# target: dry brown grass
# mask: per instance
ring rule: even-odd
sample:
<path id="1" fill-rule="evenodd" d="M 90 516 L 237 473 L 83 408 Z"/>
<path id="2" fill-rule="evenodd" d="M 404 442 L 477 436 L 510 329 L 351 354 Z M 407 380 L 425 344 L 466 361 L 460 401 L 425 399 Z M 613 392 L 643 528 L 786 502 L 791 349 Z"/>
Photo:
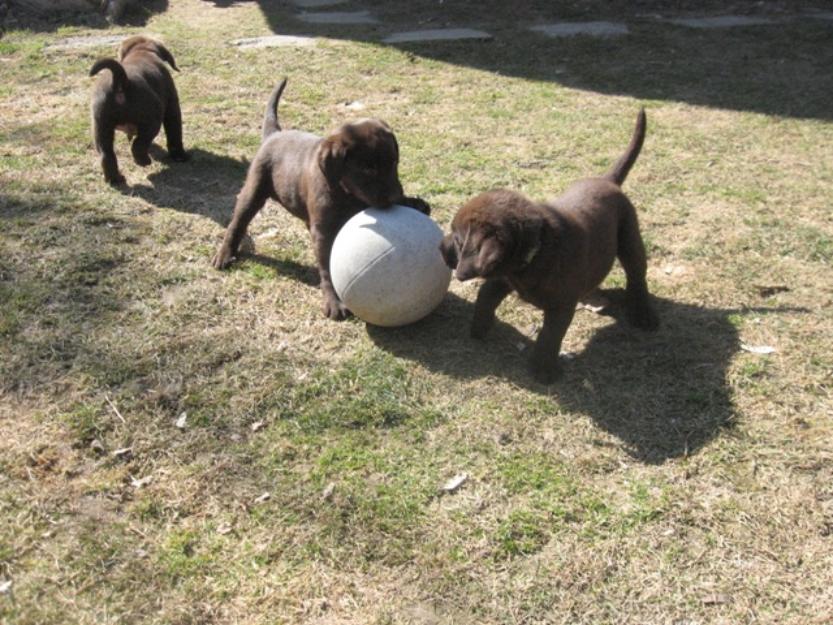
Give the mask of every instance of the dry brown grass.
<path id="1" fill-rule="evenodd" d="M 177 57 L 190 163 L 134 166 L 122 141 L 117 150 L 130 186 L 124 193 L 104 186 L 89 142 L 87 69 L 106 48 L 49 52 L 44 45 L 64 37 L 100 33 L 81 26 L 11 31 L 0 43 L 0 517 L 0 580 L 13 584 L 0 598 L 3 623 L 208 623 L 403 624 L 604 623 L 821 625 L 833 621 L 833 468 L 830 385 L 833 128 L 825 101 L 831 91 L 828 23 L 797 18 L 783 25 L 722 33 L 693 32 L 630 15 L 632 35 L 624 40 L 547 40 L 517 35 L 502 9 L 477 21 L 498 34 L 493 42 L 390 48 L 373 43 L 385 30 L 302 27 L 284 4 L 181 1 L 150 17 L 145 29 L 163 36 Z M 572 356 L 564 380 L 548 388 L 533 383 L 523 364 L 541 314 L 514 299 L 502 306 L 496 332 L 482 344 L 466 337 L 476 288 L 456 283 L 437 313 L 412 327 L 388 331 L 323 319 L 305 230 L 277 206 L 269 206 L 251 227 L 257 253 L 226 274 L 213 271 L 208 263 L 258 141 L 261 107 L 272 85 L 283 75 L 291 77 L 280 117 L 286 126 L 323 132 L 355 114 L 344 105 L 357 100 L 396 128 L 406 189 L 429 200 L 441 225 L 473 193 L 502 184 L 544 199 L 576 177 L 605 169 L 627 141 L 638 105 L 648 107 L 649 139 L 626 187 L 640 211 L 663 327 L 655 336 L 638 334 L 608 318 L 580 311 L 564 343 Z M 236 50 L 227 40 L 271 31 L 324 34 L 315 48 Z M 394 25 L 434 15 L 426 27 L 473 17 L 464 7 L 370 5 Z M 563 8 L 532 2 L 517 19 L 619 15 L 622 7 L 589 3 Z M 456 494 L 439 496 L 440 485 L 460 471 L 471 477 Z M 741 344 L 775 346 L 770 357 L 741 351 Z M 617 270 L 606 286 L 623 286 Z M 761 287 L 789 287 L 769 296 Z M 184 431 L 173 423 L 185 411 Z"/>

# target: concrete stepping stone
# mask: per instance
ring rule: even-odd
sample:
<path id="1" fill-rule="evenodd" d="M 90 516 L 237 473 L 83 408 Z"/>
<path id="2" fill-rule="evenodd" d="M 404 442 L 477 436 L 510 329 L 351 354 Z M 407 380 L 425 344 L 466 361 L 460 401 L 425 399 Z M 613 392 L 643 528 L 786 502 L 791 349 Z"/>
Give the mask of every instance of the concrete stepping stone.
<path id="1" fill-rule="evenodd" d="M 625 24 L 616 22 L 600 21 L 591 21 L 587 22 L 561 22 L 549 24 L 544 24 L 530 27 L 530 30 L 541 33 L 550 37 L 564 37 L 580 35 L 586 35 L 599 37 L 623 35 L 628 34 L 628 29 Z"/>
<path id="2" fill-rule="evenodd" d="M 769 18 L 759 17 L 728 15 L 719 16 L 696 18 L 676 18 L 668 20 L 675 24 L 688 27 L 705 29 L 712 28 L 723 28 L 747 26 L 771 24 L 775 22 Z"/>
<path id="3" fill-rule="evenodd" d="M 293 0 L 293 4 L 298 7 L 304 9 L 313 9 L 333 6 L 346 3 L 349 0 Z"/>
<path id="4" fill-rule="evenodd" d="M 449 28 L 445 29 L 434 29 L 411 31 L 407 31 L 395 33 L 381 40 L 385 43 L 420 42 L 427 41 L 447 41 L 472 39 L 485 40 L 491 39 L 492 35 L 484 31 L 467 28 Z"/>
<path id="5" fill-rule="evenodd" d="M 316 41 L 314 37 L 287 35 L 272 35 L 253 38 L 245 38 L 233 40 L 230 43 L 241 48 L 258 48 L 281 47 L 307 47 L 316 45 Z"/>
<path id="6" fill-rule="evenodd" d="M 72 37 L 59 40 L 46 46 L 45 50 L 50 51 L 69 50 L 73 50 L 116 45 L 121 43 L 128 35 L 123 33 L 122 35 L 78 37 Z M 113 55 L 116 55 L 114 50 Z"/>
<path id="7" fill-rule="evenodd" d="M 368 11 L 363 10 L 361 11 L 339 12 L 303 12 L 299 14 L 298 19 L 307 23 L 318 24 L 341 24 L 345 25 L 360 24 L 376 24 L 380 21 Z"/>

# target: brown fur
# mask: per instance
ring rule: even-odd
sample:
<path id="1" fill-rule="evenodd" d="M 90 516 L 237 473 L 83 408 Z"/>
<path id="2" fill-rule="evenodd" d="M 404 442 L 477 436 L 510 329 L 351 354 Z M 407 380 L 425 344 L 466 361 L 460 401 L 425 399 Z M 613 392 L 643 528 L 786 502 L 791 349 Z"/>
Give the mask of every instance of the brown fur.
<path id="1" fill-rule="evenodd" d="M 452 221 L 452 233 L 443 238 L 440 251 L 461 282 L 476 277 L 486 278 L 477 296 L 471 331 L 472 337 L 483 338 L 494 322 L 496 308 L 509 293 L 516 290 L 520 297 L 544 311 L 544 324 L 533 350 L 531 365 L 533 373 L 540 382 L 550 383 L 558 373 L 558 356 L 561 344 L 579 301 L 594 290 L 608 274 L 617 256 L 627 276 L 627 310 L 629 320 L 638 327 L 651 331 L 658 326 L 658 318 L 651 303 L 646 281 L 646 258 L 635 209 L 620 187 L 639 152 L 644 138 L 645 116 L 641 110 L 629 148 L 607 175 L 577 181 L 561 196 L 547 203 L 534 203 L 517 193 L 506 190 L 495 190 L 478 195 L 462 207 Z"/>
<path id="2" fill-rule="evenodd" d="M 106 181 L 112 184 L 122 184 L 125 179 L 119 171 L 114 148 L 115 130 L 124 131 L 132 142 L 131 150 L 135 163 L 146 167 L 151 161 L 147 151 L 162 126 L 164 126 L 170 157 L 177 161 L 184 161 L 189 158 L 183 147 L 181 111 L 177 92 L 171 75 L 164 62 L 179 72 L 172 54 L 160 43 L 143 36 L 133 36 L 121 43 L 118 60 L 110 58 L 97 60 L 90 72 L 91 77 L 104 69 L 111 70 L 98 78 L 92 94 L 92 115 L 94 140 Z"/>
<path id="3" fill-rule="evenodd" d="M 249 223 L 269 198 L 278 201 L 292 214 L 305 222 L 312 237 L 324 300 L 323 309 L 325 316 L 335 320 L 345 319 L 350 313 L 336 295 L 330 277 L 330 253 L 336 234 L 349 218 L 369 206 L 384 208 L 396 204 L 404 204 L 428 214 L 431 208 L 421 199 L 405 197 L 398 176 L 399 149 L 394 135 L 388 125 L 378 119 L 365 119 L 344 125 L 324 138 L 305 132 L 280 129 L 277 116 L 277 105 L 285 84 L 285 79 L 273 92 L 267 105 L 263 123 L 262 143 L 249 168 L 245 184 L 238 195 L 232 218 L 223 241 L 212 262 L 215 268 L 222 269 L 228 266 L 236 255 Z"/>

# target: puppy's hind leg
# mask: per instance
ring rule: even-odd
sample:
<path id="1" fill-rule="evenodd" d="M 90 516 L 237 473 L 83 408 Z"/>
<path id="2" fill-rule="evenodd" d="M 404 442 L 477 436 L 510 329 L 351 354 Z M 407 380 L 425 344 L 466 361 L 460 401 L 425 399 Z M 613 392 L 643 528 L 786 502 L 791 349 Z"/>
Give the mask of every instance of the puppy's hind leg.
<path id="1" fill-rule="evenodd" d="M 495 311 L 502 301 L 512 292 L 513 288 L 509 282 L 503 279 L 489 279 L 482 285 L 478 293 L 470 333 L 473 338 L 479 339 L 484 337 L 495 323 Z"/>
<path id="2" fill-rule="evenodd" d="M 659 318 L 652 304 L 646 281 L 647 264 L 644 246 L 640 233 L 636 213 L 632 205 L 628 201 L 628 207 L 619 229 L 617 255 L 624 269 L 627 281 L 626 292 L 626 303 L 628 320 L 634 326 L 644 330 L 656 330 L 659 325 Z"/>
<path id="3" fill-rule="evenodd" d="M 94 141 L 96 149 L 100 156 L 100 161 L 106 182 L 113 185 L 123 184 L 125 180 L 124 176 L 119 172 L 116 155 L 114 149 L 115 127 L 112 123 L 102 122 L 94 119 Z"/>
<path id="4" fill-rule="evenodd" d="M 159 121 L 139 124 L 137 128 L 137 135 L 131 146 L 131 152 L 136 163 L 141 166 L 149 166 L 152 162 L 148 152 L 153 140 L 159 132 L 161 125 Z"/>
<path id="5" fill-rule="evenodd" d="M 166 109 L 163 121 L 168 149 L 169 155 L 174 161 L 181 162 L 189 160 L 190 156 L 184 149 L 182 135 L 182 119 L 180 105 L 178 96 L 175 91 L 171 97 Z"/>

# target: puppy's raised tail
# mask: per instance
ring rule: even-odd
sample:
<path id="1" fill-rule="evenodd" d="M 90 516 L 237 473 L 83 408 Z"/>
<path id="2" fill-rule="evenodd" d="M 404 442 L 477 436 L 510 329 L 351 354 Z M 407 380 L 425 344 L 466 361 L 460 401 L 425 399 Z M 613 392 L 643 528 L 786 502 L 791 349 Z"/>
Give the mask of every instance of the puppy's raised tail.
<path id="1" fill-rule="evenodd" d="M 128 80 L 127 75 L 122 65 L 116 60 L 112 58 L 105 58 L 97 61 L 92 67 L 89 74 L 92 77 L 104 69 L 110 70 L 113 76 L 113 86 L 116 91 L 123 91 L 127 88 Z"/>
<path id="2" fill-rule="evenodd" d="M 631 168 L 635 162 L 639 154 L 644 141 L 646 126 L 646 117 L 644 108 L 642 108 L 638 115 L 635 130 L 630 142 L 625 152 L 611 169 L 603 176 L 621 187 Z"/>
<path id="3" fill-rule="evenodd" d="M 262 126 L 262 140 L 264 140 L 272 134 L 281 130 L 278 120 L 277 111 L 278 103 L 287 82 L 285 77 L 273 91 L 267 103 Z"/>

